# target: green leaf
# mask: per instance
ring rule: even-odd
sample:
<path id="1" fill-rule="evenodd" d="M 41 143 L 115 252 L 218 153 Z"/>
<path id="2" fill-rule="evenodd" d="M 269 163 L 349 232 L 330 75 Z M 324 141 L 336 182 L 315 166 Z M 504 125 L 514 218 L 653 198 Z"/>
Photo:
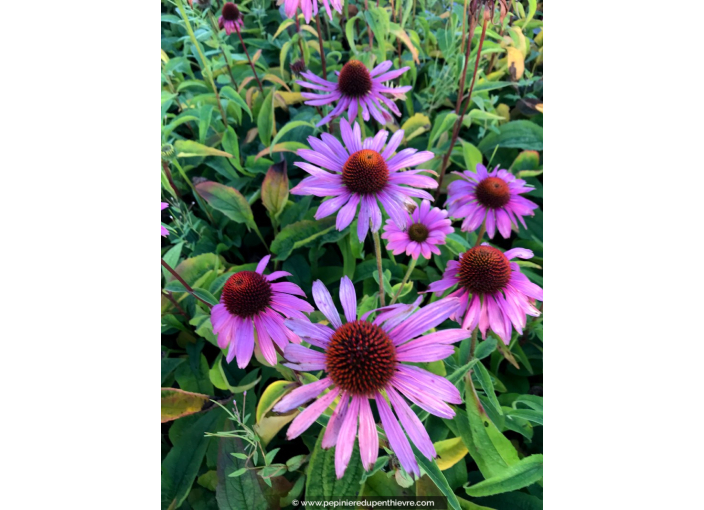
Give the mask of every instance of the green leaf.
<path id="1" fill-rule="evenodd" d="M 516 148 L 530 150 L 543 151 L 543 131 L 542 127 L 528 120 L 518 120 L 509 122 L 499 127 L 500 131 L 499 134 L 492 132 L 485 136 L 478 145 L 478 149 L 489 158 L 496 147 L 505 148 Z"/>
<path id="2" fill-rule="evenodd" d="M 272 88 L 266 96 L 264 100 L 258 115 L 257 124 L 260 139 L 266 148 L 271 145 L 271 139 L 274 128 L 274 110 L 273 101 L 275 89 Z"/>
<path id="3" fill-rule="evenodd" d="M 528 486 L 540 480 L 543 476 L 543 454 L 536 454 L 522 459 L 516 464 L 512 466 L 499 475 L 487 479 L 469 487 L 466 490 L 469 495 L 475 497 L 489 496 L 517 490 Z"/>
<path id="4" fill-rule="evenodd" d="M 430 150 L 434 143 L 442 134 L 450 129 L 454 124 L 459 115 L 453 112 L 444 112 L 438 116 L 434 123 L 433 128 L 431 131 L 430 138 L 428 143 L 427 150 Z"/>
<path id="5" fill-rule="evenodd" d="M 270 248 L 273 253 L 277 255 L 276 260 L 285 260 L 290 255 L 292 251 L 300 247 L 305 246 L 336 228 L 335 227 L 335 217 L 329 217 L 319 221 L 313 220 L 303 220 L 286 226 L 280 231 L 271 244 Z"/>
<path id="6" fill-rule="evenodd" d="M 499 414 L 502 415 L 503 413 L 501 406 L 496 396 L 493 383 L 489 372 L 483 364 L 478 363 L 475 369 L 475 373 L 480 384 L 489 400 Z"/>
<path id="7" fill-rule="evenodd" d="M 458 412 L 452 421 L 457 427 L 459 433 L 482 474 L 487 478 L 497 476 L 513 465 L 519 462 L 518 455 L 515 448 L 488 417 L 479 400 L 470 377 L 466 378 L 465 400 L 467 404 L 467 415 Z"/>
<path id="8" fill-rule="evenodd" d="M 483 158 L 481 153 L 477 147 L 470 143 L 463 140 L 461 142 L 466 169 L 476 172 L 477 163 L 478 164 L 482 163 Z"/>
<path id="9" fill-rule="evenodd" d="M 191 362 L 180 365 L 175 372 L 175 377 L 181 389 L 187 391 L 210 395 L 214 394 L 214 388 L 208 376 L 209 367 L 206 359 L 204 355 L 200 354 L 198 358 L 191 357 Z"/>
<path id="10" fill-rule="evenodd" d="M 221 438 L 219 442 L 217 467 L 218 483 L 216 490 L 216 497 L 219 509 L 226 510 L 234 509 L 241 510 L 266 510 L 270 508 L 255 471 L 246 469 L 246 461 L 231 455 L 233 453 L 244 453 L 244 442 L 238 438 Z M 238 476 L 231 476 L 236 473 L 242 473 Z"/>
<path id="11" fill-rule="evenodd" d="M 200 415 L 194 415 L 179 419 L 172 426 L 169 432 L 169 436 L 174 445 L 167 455 L 162 463 L 161 484 L 161 509 L 178 508 L 188 495 L 198 473 L 210 440 L 204 433 L 219 429 L 225 421 L 226 413 L 218 407 Z"/>
<path id="12" fill-rule="evenodd" d="M 413 443 L 410 443 L 417 461 L 429 477 L 446 497 L 447 497 L 450 507 L 456 510 L 461 510 L 459 502 L 457 498 L 442 472 L 439 468 L 434 460 L 428 460 L 416 447 Z"/>
<path id="13" fill-rule="evenodd" d="M 277 144 L 283 136 L 285 134 L 291 130 L 297 128 L 304 126 L 309 127 L 315 130 L 315 126 L 311 122 L 303 121 L 293 121 L 286 123 L 276 135 L 271 143 L 271 147 Z"/>
<path id="14" fill-rule="evenodd" d="M 307 472 L 306 487 L 305 492 L 307 501 L 317 500 L 322 501 L 337 499 L 356 499 L 360 488 L 360 482 L 364 470 L 361 461 L 358 445 L 355 443 L 351 458 L 343 477 L 338 480 L 335 471 L 335 447 L 325 450 L 321 447 L 323 435 L 326 430 L 322 429 L 312 452 Z"/>
<path id="15" fill-rule="evenodd" d="M 176 151 L 176 157 L 183 157 L 206 156 L 220 156 L 230 158 L 233 156 L 228 153 L 199 143 L 192 140 L 177 140 L 174 144 Z"/>
<path id="16" fill-rule="evenodd" d="M 229 86 L 225 86 L 220 90 L 220 94 L 235 103 L 248 113 L 250 117 L 250 120 L 253 120 L 252 112 L 244 100 L 233 88 Z"/>
<path id="17" fill-rule="evenodd" d="M 241 193 L 237 190 L 231 187 L 212 181 L 208 181 L 196 185 L 196 189 L 200 196 L 204 198 L 209 205 L 226 215 L 230 219 L 238 223 L 244 223 L 250 228 L 255 228 L 255 224 L 252 211 L 250 205 Z"/>
<path id="18" fill-rule="evenodd" d="M 238 170 L 242 170 L 240 159 L 239 144 L 237 136 L 232 126 L 228 126 L 228 129 L 224 132 L 221 143 L 223 148 L 228 152 L 232 154 L 232 158 L 231 159 L 233 164 Z"/>
<path id="19" fill-rule="evenodd" d="M 183 358 L 162 358 L 161 363 L 161 384 L 164 384 L 164 382 L 167 378 L 176 368 L 182 364 L 186 360 Z"/>
<path id="20" fill-rule="evenodd" d="M 497 341 L 494 337 L 490 336 L 486 340 L 479 343 L 476 348 L 475 353 L 475 357 L 480 360 L 485 358 L 491 354 L 495 350 L 497 346 Z"/>

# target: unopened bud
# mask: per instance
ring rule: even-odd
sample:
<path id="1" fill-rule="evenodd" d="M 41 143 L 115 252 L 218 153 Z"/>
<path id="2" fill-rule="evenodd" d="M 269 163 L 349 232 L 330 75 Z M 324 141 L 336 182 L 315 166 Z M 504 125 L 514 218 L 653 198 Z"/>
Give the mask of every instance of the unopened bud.
<path id="1" fill-rule="evenodd" d="M 168 144 L 163 144 L 161 147 L 161 159 L 164 160 L 168 161 L 174 158 L 175 152 L 173 145 L 166 143 Z"/>

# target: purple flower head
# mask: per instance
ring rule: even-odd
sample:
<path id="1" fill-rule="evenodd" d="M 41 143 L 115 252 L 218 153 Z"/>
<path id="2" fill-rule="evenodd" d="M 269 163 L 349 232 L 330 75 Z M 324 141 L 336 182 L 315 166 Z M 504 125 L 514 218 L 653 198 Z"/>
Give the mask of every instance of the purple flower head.
<path id="1" fill-rule="evenodd" d="M 284 271 L 276 271 L 264 277 L 263 272 L 271 256 L 267 255 L 259 263 L 255 271 L 241 271 L 231 276 L 224 285 L 219 304 L 211 309 L 211 321 L 220 348 L 229 347 L 226 359 L 229 364 L 236 356 L 238 368 L 246 368 L 253 354 L 256 330 L 259 347 L 265 360 L 272 365 L 278 364 L 274 342 L 282 351 L 290 341 L 300 344 L 300 339 L 284 325 L 284 317 L 308 320 L 302 312 L 313 312 L 313 306 L 291 294 L 306 296 L 299 286 L 289 282 L 271 283 L 280 278 L 291 274 Z"/>
<path id="2" fill-rule="evenodd" d="M 515 257 L 527 259 L 533 258 L 533 251 L 522 248 L 514 248 L 503 253 L 485 243 L 460 254 L 459 261 L 449 260 L 442 279 L 430 284 L 428 291 L 438 294 L 456 285 L 459 289 L 449 294 L 447 298 L 459 298 L 459 305 L 451 318 L 461 324 L 463 328 L 471 331 L 478 325 L 484 339 L 489 328 L 495 333 L 508 345 L 511 339 L 512 325 L 520 335 L 526 325 L 526 314 L 537 317 L 541 314 L 534 304 L 534 300 L 543 301 L 543 291 L 539 286 L 529 281 L 515 262 L 509 262 Z"/>
<path id="3" fill-rule="evenodd" d="M 432 178 L 418 174 L 422 172 L 435 173 L 430 170 L 417 169 L 404 171 L 399 170 L 426 162 L 434 157 L 432 152 L 408 148 L 393 155 L 403 138 L 404 131 L 400 129 L 387 142 L 388 132 L 382 129 L 373 137 L 362 141 L 360 125 L 355 123 L 354 128 L 343 118 L 340 125 L 344 146 L 332 135 L 323 132 L 320 139 L 311 136 L 307 139 L 313 149 L 299 149 L 297 154 L 311 163 L 296 162 L 295 165 L 311 174 L 291 190 L 292 194 L 333 198 L 322 203 L 315 214 L 317 220 L 339 211 L 337 218 L 337 230 L 344 230 L 354 219 L 359 204 L 358 235 L 361 242 L 365 239 L 371 219 L 371 232 L 376 232 L 381 228 L 382 216 L 377 200 L 381 203 L 387 213 L 398 226 L 405 226 L 408 216 L 405 203 L 413 203 L 411 197 L 433 200 L 431 194 L 415 188 L 437 188 L 437 182 Z"/>
<path id="4" fill-rule="evenodd" d="M 429 200 L 423 200 L 420 207 L 415 208 L 413 212 L 408 215 L 406 227 L 400 227 L 390 219 L 386 221 L 385 231 L 381 237 L 388 240 L 387 249 L 392 250 L 394 255 L 398 255 L 404 252 L 416 260 L 422 254 L 426 259 L 430 259 L 432 253 L 440 255 L 440 251 L 437 245 L 445 244 L 446 235 L 455 232 L 448 217 L 448 211 L 437 208 L 431 208 Z"/>
<path id="5" fill-rule="evenodd" d="M 387 72 L 393 64 L 388 60 L 378 65 L 370 72 L 362 62 L 355 60 L 350 60 L 343 67 L 341 71 L 336 72 L 337 82 L 328 81 L 325 77 L 321 78 L 308 71 L 300 74 L 309 81 L 296 81 L 303 87 L 320 91 L 322 94 L 303 92 L 302 96 L 308 100 L 305 104 L 316 106 L 326 105 L 338 101 L 337 106 L 325 117 L 316 126 L 322 126 L 340 115 L 347 109 L 349 122 L 354 122 L 359 108 L 361 108 L 363 120 L 368 121 L 372 117 L 383 125 L 393 118 L 384 107 L 385 104 L 393 113 L 400 117 L 401 113 L 394 103 L 394 99 L 405 99 L 404 93 L 412 89 L 411 86 L 396 87 L 386 86 L 382 83 L 398 77 L 410 69 L 409 67 Z"/>
<path id="6" fill-rule="evenodd" d="M 462 231 L 470 232 L 476 230 L 486 218 L 486 231 L 489 238 L 493 238 L 497 229 L 504 238 L 510 238 L 512 225 L 517 227 L 516 217 L 526 228 L 523 216 L 534 216 L 533 210 L 539 206 L 519 195 L 533 190 L 524 180 L 518 179 L 507 170 L 495 168 L 493 172 L 488 172 L 485 166 L 477 164 L 476 173 L 470 171 L 458 172 L 453 172 L 463 178 L 448 184 L 448 209 L 450 216 L 457 218 L 465 218 L 461 227 Z"/>
<path id="7" fill-rule="evenodd" d="M 288 18 L 295 18 L 298 7 L 300 6 L 301 10 L 305 17 L 306 23 L 310 23 L 312 16 L 318 14 L 318 0 L 284 0 L 284 9 L 285 13 Z M 330 3 L 336 11 L 341 14 L 342 12 L 342 0 L 322 0 L 322 1 L 330 20 L 333 20 Z"/>
<path id="8" fill-rule="evenodd" d="M 167 236 L 169 235 L 169 231 L 162 225 L 161 226 L 161 235 L 163 236 Z M 162 212 L 165 208 L 169 207 L 169 204 L 164 202 L 161 202 L 161 208 Z"/>
<path id="9" fill-rule="evenodd" d="M 221 15 L 218 21 L 220 29 L 225 29 L 227 36 L 236 31 L 239 32 L 243 26 L 243 16 L 236 4 L 231 2 L 226 2 L 222 8 Z"/>
<path id="10" fill-rule="evenodd" d="M 437 455 L 427 432 L 405 399 L 432 414 L 451 420 L 455 413 L 446 403 L 462 403 L 459 391 L 446 379 L 404 362 L 430 362 L 444 359 L 454 353 L 453 343 L 469 337 L 469 333 L 461 329 L 444 330 L 421 336 L 448 318 L 457 304 L 441 300 L 416 311 L 420 298 L 414 304 L 397 304 L 376 310 L 376 319 L 370 320 L 371 311 L 358 318 L 355 289 L 349 278 L 343 277 L 340 287 L 340 299 L 344 313 L 342 320 L 326 287 L 318 280 L 313 285 L 313 297 L 318 308 L 329 321 L 330 327 L 293 318 L 286 321 L 289 327 L 315 348 L 289 344 L 283 355 L 291 363 L 284 365 L 295 370 L 310 371 L 324 370 L 327 374 L 324 378 L 291 391 L 274 408 L 275 412 L 287 412 L 319 397 L 294 419 L 287 432 L 287 438 L 292 439 L 304 432 L 339 397 L 337 405 L 329 421 L 322 440 L 322 448 L 336 446 L 335 465 L 337 477 L 342 477 L 350 460 L 357 434 L 364 470 L 370 470 L 377 458 L 379 445 L 377 431 L 370 403 L 375 402 L 388 441 L 404 469 L 419 476 L 420 471 L 407 438 L 430 460 Z"/>

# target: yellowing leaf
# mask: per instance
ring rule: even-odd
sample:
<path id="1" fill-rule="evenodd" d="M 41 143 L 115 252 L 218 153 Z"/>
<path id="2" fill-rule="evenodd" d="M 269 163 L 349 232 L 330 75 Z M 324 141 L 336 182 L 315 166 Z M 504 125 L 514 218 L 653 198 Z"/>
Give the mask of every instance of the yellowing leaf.
<path id="1" fill-rule="evenodd" d="M 277 144 L 270 148 L 265 148 L 255 156 L 255 161 L 261 157 L 270 153 L 281 152 L 289 152 L 296 153 L 298 149 L 307 148 L 306 145 L 299 142 L 291 141 L 287 142 L 284 142 Z"/>
<path id="2" fill-rule="evenodd" d="M 287 105 L 296 104 L 305 101 L 300 92 L 277 92 L 277 94 L 283 98 Z"/>
<path id="3" fill-rule="evenodd" d="M 439 441 L 434 444 L 438 457 L 436 462 L 441 471 L 448 469 L 454 465 L 467 455 L 468 450 L 460 437 L 455 437 L 447 440 Z"/>
<path id="4" fill-rule="evenodd" d="M 191 140 L 177 140 L 174 145 L 177 152 L 176 156 L 179 157 L 208 156 L 220 156 L 232 158 L 232 155 L 226 152 L 210 147 L 201 144 Z"/>
<path id="5" fill-rule="evenodd" d="M 524 57 L 522 53 L 519 49 L 512 47 L 507 47 L 508 57 L 508 70 L 512 80 L 516 81 L 523 77 L 524 70 Z"/>
<path id="6" fill-rule="evenodd" d="M 293 420 L 299 413 L 297 409 L 281 414 L 269 414 L 274 405 L 287 393 L 297 386 L 289 381 L 283 381 L 279 380 L 272 383 L 263 392 L 256 409 L 256 422 L 254 429 L 257 434 L 261 438 L 265 445 L 287 424 Z"/>
<path id="7" fill-rule="evenodd" d="M 404 130 L 405 134 L 404 138 L 406 142 L 431 129 L 431 121 L 425 114 L 417 113 L 404 122 L 401 128 Z"/>
<path id="8" fill-rule="evenodd" d="M 166 63 L 170 62 L 169 61 L 169 59 L 167 55 L 163 49 L 161 51 L 161 60 Z M 542 32 L 541 33 L 542 35 Z"/>
<path id="9" fill-rule="evenodd" d="M 411 40 L 406 31 L 402 29 L 398 24 L 392 23 L 389 32 L 401 40 L 411 53 L 415 62 L 420 63 L 419 59 L 419 55 L 418 51 L 412 43 Z"/>
<path id="10" fill-rule="evenodd" d="M 172 388 L 161 388 L 161 423 L 166 422 L 201 411 L 209 402 L 209 396 L 203 394 L 188 392 L 180 389 Z"/>

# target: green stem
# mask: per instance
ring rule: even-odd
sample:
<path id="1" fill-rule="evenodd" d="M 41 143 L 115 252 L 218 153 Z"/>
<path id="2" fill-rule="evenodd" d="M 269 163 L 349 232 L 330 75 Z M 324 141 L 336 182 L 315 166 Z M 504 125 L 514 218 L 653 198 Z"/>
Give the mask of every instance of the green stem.
<path id="1" fill-rule="evenodd" d="M 372 233 L 375 248 L 375 252 L 377 261 L 377 267 L 379 278 L 379 283 L 380 289 L 379 291 L 380 307 L 385 307 L 385 292 L 383 282 L 383 271 L 381 249 L 381 245 L 379 237 L 378 231 Z"/>
<path id="2" fill-rule="evenodd" d="M 400 286 L 390 303 L 391 306 L 396 302 L 416 265 L 417 259 L 412 258 L 408 266 L 408 270 L 404 276 Z"/>

